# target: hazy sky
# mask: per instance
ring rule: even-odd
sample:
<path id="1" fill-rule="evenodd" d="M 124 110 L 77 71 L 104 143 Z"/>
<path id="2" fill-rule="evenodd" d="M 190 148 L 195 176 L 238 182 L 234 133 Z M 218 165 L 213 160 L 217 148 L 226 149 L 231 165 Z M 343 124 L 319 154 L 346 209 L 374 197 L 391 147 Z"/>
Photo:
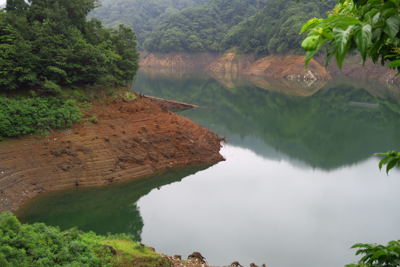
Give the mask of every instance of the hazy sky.
<path id="1" fill-rule="evenodd" d="M 0 0 L 0 5 L 4 5 L 2 4 L 6 3 L 6 0 Z"/>

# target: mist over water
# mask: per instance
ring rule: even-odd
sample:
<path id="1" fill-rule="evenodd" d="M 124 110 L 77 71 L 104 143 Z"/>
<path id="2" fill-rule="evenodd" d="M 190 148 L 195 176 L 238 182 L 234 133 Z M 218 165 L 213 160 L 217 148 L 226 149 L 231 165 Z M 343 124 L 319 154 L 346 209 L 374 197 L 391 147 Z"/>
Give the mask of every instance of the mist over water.
<path id="1" fill-rule="evenodd" d="M 85 231 L 92 230 L 100 234 L 126 232 L 136 236 L 137 240 L 156 248 L 157 252 L 173 255 L 178 254 L 185 258 L 194 251 L 201 251 L 210 265 L 227 265 L 236 260 L 246 267 L 252 262 L 273 267 L 343 266 L 359 259 L 350 248 L 354 243 L 367 242 L 386 243 L 400 238 L 399 187 L 400 189 L 399 169 L 392 170 L 389 177 L 378 169 L 379 158 L 373 154 L 399 148 L 400 90 L 396 86 L 361 80 L 339 78 L 326 82 L 304 82 L 220 74 L 209 74 L 197 71 L 185 72 L 170 70 L 142 69 L 132 87 L 138 93 L 197 104 L 202 107 L 179 113 L 228 138 L 221 151 L 227 160 L 212 166 L 191 166 L 159 173 L 137 181 L 130 181 L 105 187 L 81 188 L 48 194 L 34 200 L 19 210 L 18 217 L 23 222 L 43 222 L 66 229 L 75 226 Z"/>

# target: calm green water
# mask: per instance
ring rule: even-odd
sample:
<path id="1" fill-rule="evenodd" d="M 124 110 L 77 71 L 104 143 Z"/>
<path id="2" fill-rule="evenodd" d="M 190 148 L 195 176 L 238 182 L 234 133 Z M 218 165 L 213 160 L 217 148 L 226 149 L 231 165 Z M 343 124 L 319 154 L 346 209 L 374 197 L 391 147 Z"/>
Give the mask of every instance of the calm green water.
<path id="1" fill-rule="evenodd" d="M 226 137 L 228 141 L 220 151 L 228 160 L 213 166 L 194 166 L 175 169 L 138 180 L 119 183 L 105 187 L 85 188 L 50 193 L 37 198 L 19 210 L 18 217 L 23 222 L 44 222 L 64 229 L 76 226 L 83 230 L 92 230 L 100 234 L 124 232 L 134 234 L 138 240 L 155 247 L 158 252 L 186 257 L 194 251 L 200 251 L 211 265 L 228 265 L 235 260 L 246 266 L 253 262 L 260 265 L 264 262 L 270 267 L 343 266 L 358 259 L 349 248 L 357 242 L 386 243 L 391 240 L 400 238 L 400 193 L 400 173 L 397 169 L 391 172 L 389 177 L 378 169 L 379 158 L 372 154 L 399 148 L 400 89 L 395 86 L 360 80 L 338 78 L 328 82 L 306 83 L 256 77 L 234 77 L 193 71 L 189 72 L 142 69 L 132 89 L 144 94 L 198 104 L 201 108 L 183 111 L 181 114 Z"/>

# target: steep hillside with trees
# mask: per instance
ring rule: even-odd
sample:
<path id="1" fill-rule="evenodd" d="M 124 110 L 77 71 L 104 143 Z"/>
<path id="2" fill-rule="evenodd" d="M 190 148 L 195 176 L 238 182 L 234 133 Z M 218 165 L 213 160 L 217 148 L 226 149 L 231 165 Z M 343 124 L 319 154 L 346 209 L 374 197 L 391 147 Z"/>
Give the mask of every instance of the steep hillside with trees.
<path id="1" fill-rule="evenodd" d="M 326 12 L 334 8 L 336 1 L 330 0 L 324 1 L 314 0 L 299 2 L 297 3 L 291 0 L 275 0 L 267 3 L 263 10 L 250 18 L 246 19 L 228 32 L 221 43 L 220 49 L 223 51 L 234 46 L 239 46 L 245 53 L 254 52 L 258 54 L 283 53 L 289 50 L 293 50 L 300 53 L 304 51 L 300 46 L 304 37 L 298 34 L 304 23 L 311 17 L 326 17 Z"/>
<path id="2" fill-rule="evenodd" d="M 180 12 L 170 16 L 158 26 L 156 26 L 150 36 L 143 45 L 146 50 L 151 51 L 169 52 L 174 51 L 200 52 L 203 51 L 218 51 L 220 43 L 230 28 L 253 15 L 261 8 L 265 5 L 265 0 L 212 0 L 206 5 L 185 9 Z"/>
<path id="3" fill-rule="evenodd" d="M 209 0 L 101 0 L 101 6 L 92 11 L 89 15 L 89 18 L 94 17 L 102 21 L 105 26 L 108 27 L 117 28 L 120 23 L 124 23 L 124 25 L 131 27 L 137 35 L 139 45 L 141 45 L 150 34 L 154 27 L 166 19 L 172 14 L 176 13 L 185 8 L 206 4 Z"/>
<path id="4" fill-rule="evenodd" d="M 29 0 L 29 5 L 23 0 L 8 0 L 5 10 L 0 10 L 0 140 L 4 137 L 12 137 L 34 132 L 44 134 L 50 129 L 70 125 L 82 117 L 74 99 L 67 98 L 60 86 L 90 86 L 120 84 L 127 80 L 132 80 L 138 69 L 138 54 L 136 48 L 136 37 L 131 28 L 121 25 L 116 29 L 103 29 L 101 22 L 95 19 L 86 20 L 86 16 L 97 4 L 98 0 L 71 0 L 67 1 L 45 0 Z M 28 97 L 27 90 L 31 89 Z"/>
<path id="5" fill-rule="evenodd" d="M 30 0 L 30 6 L 22 0 L 7 0 L 6 12 L 0 12 L 0 90 L 9 90 L 27 86 L 40 85 L 44 91 L 59 91 L 58 85 L 75 83 L 88 84 L 98 83 L 106 80 L 110 82 L 121 82 L 125 80 L 132 80 L 138 68 L 138 54 L 136 48 L 136 37 L 131 28 L 120 25 L 118 29 L 103 29 L 101 22 L 95 19 L 86 20 L 86 16 L 97 4 L 97 0 L 72 0 L 68 1 L 44 0 Z"/>

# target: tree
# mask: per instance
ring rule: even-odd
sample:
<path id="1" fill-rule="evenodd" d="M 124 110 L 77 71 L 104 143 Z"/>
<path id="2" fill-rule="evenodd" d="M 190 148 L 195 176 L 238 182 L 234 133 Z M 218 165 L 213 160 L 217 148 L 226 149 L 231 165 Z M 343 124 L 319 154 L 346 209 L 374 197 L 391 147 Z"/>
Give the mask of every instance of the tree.
<path id="1" fill-rule="evenodd" d="M 356 49 L 360 51 L 364 65 L 367 58 L 371 58 L 375 65 L 379 60 L 383 66 L 389 61 L 388 68 L 397 68 L 399 75 L 400 71 L 400 3 L 394 0 L 339 0 L 336 6 L 330 13 L 326 19 L 320 19 L 314 18 L 309 20 L 302 28 L 300 33 L 309 32 L 309 33 L 302 43 L 302 47 L 306 50 L 305 67 L 313 56 L 321 49 L 325 46 L 327 54 L 326 66 L 330 60 L 334 55 L 340 70 L 346 54 Z M 400 164 L 400 153 L 392 150 L 387 153 L 377 153 L 385 156 L 379 164 L 380 170 L 385 164 L 387 173 L 395 166 Z"/>
<path id="2" fill-rule="evenodd" d="M 257 54 L 265 54 L 293 52 L 304 54 L 304 50 L 301 48 L 302 36 L 298 34 L 303 24 L 311 17 L 322 17 L 335 6 L 336 1 L 332 0 L 314 0 L 304 1 L 297 4 L 290 0 L 278 0 L 267 2 L 263 10 L 257 13 L 253 16 L 245 20 L 236 26 L 232 27 L 221 42 L 221 50 L 223 51 L 237 45 L 246 53 L 254 52 Z"/>
<path id="3" fill-rule="evenodd" d="M 29 6 L 24 0 L 7 0 L 6 5 L 6 6 L 5 10 L 8 12 L 23 12 L 27 10 L 28 10 Z"/>
<path id="4" fill-rule="evenodd" d="M 98 0 L 74 0 L 68 1 L 46 0 L 29 0 L 30 5 L 23 6 L 24 0 L 7 0 L 7 12 L 0 11 L 0 91 L 36 85 L 41 85 L 43 90 L 53 94 L 58 90 L 50 89 L 65 84 L 78 83 L 83 84 L 120 83 L 133 79 L 138 69 L 138 54 L 136 48 L 136 35 L 130 28 L 119 25 L 118 29 L 103 29 L 101 22 L 93 18 L 86 22 L 86 15 L 97 6 Z"/>

